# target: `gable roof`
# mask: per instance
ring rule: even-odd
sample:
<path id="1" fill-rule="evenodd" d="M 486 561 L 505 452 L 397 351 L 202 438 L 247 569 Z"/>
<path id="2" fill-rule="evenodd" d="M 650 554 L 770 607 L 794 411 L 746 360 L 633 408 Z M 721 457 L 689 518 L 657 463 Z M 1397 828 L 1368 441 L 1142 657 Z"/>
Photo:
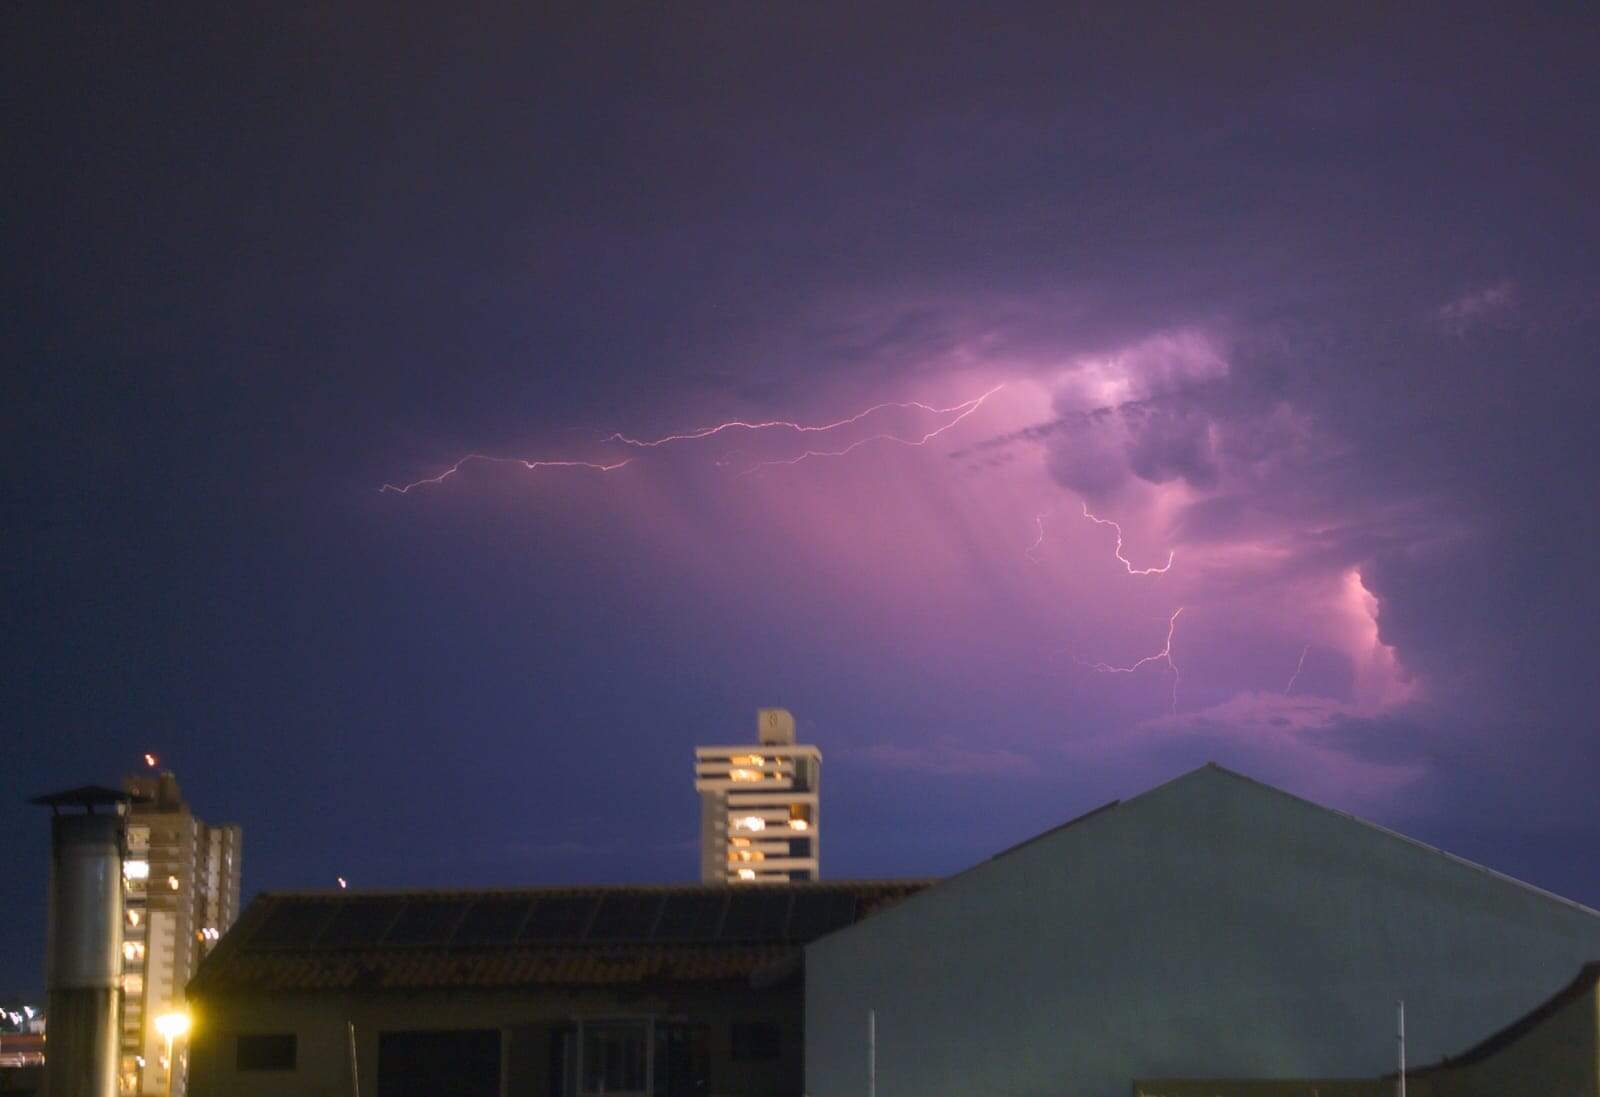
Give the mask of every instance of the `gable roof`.
<path id="1" fill-rule="evenodd" d="M 1429 853 L 1454 864 L 1545 900 L 1599 919 L 1600 912 L 1579 903 L 1339 809 L 1330 808 L 1224 767 L 1214 762 L 1208 762 L 1124 800 L 1112 800 L 1004 849 L 988 858 L 940 880 L 928 890 L 930 898 L 936 898 L 946 886 L 986 870 L 991 866 L 1068 831 L 1075 830 L 1089 822 L 1135 809 L 1143 801 L 1181 784 L 1202 780 L 1233 782 L 1251 791 L 1279 798 L 1326 815 L 1333 816 L 1371 832 Z"/>
<path id="2" fill-rule="evenodd" d="M 1360 817 L 1338 809 L 1330 808 L 1221 766 L 1213 762 L 1209 762 L 1134 799 L 1139 799 L 1169 785 L 1193 778 L 1200 774 L 1213 773 L 1303 806 L 1335 816 L 1386 837 L 1432 854 L 1454 864 L 1560 905 L 1599 918 L 1600 912 L 1575 901 Z"/>
<path id="3" fill-rule="evenodd" d="M 188 988 L 191 995 L 254 991 L 615 985 L 660 982 L 712 982 L 759 979 L 794 968 L 805 943 L 857 921 L 929 885 L 929 879 L 846 882 L 801 882 L 773 885 L 590 886 L 507 890 L 266 893 L 258 896 L 202 964 Z"/>

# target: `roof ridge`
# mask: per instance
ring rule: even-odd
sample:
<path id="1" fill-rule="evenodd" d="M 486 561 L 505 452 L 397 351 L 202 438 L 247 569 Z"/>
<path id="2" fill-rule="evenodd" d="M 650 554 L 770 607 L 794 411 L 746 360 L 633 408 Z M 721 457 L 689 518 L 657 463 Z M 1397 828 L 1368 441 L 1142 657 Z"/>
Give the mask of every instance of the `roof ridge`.
<path id="1" fill-rule="evenodd" d="M 1344 810 L 1328 806 L 1212 762 L 1208 762 L 1140 795 L 1141 797 L 1210 770 L 1250 786 L 1341 818 L 1441 857 L 1458 865 L 1512 885 L 1545 899 L 1600 919 L 1600 911 L 1505 873 Z"/>

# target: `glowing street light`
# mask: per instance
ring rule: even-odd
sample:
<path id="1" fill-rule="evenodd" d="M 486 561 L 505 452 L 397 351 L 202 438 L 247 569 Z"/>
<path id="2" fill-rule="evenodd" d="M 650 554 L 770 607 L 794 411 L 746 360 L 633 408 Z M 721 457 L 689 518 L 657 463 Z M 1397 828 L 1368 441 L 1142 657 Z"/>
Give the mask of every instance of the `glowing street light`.
<path id="1" fill-rule="evenodd" d="M 164 1038 L 166 1047 L 167 1091 L 169 1097 L 173 1092 L 175 1069 L 176 1065 L 173 1053 L 173 1044 L 176 1039 L 184 1036 L 190 1031 L 191 1020 L 188 1014 L 180 1011 L 157 1016 L 152 1021 L 157 1032 Z"/>

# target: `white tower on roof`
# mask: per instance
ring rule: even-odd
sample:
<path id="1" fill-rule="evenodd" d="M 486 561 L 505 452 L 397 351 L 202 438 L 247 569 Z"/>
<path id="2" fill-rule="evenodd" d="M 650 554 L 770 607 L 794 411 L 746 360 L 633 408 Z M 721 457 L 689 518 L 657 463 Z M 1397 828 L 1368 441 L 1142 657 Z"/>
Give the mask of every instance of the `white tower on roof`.
<path id="1" fill-rule="evenodd" d="M 704 883 L 813 881 L 819 877 L 819 847 L 818 802 L 821 754 L 817 747 L 795 744 L 795 719 L 786 709 L 758 709 L 758 745 L 696 747 L 696 790 L 701 794 L 701 876 Z"/>

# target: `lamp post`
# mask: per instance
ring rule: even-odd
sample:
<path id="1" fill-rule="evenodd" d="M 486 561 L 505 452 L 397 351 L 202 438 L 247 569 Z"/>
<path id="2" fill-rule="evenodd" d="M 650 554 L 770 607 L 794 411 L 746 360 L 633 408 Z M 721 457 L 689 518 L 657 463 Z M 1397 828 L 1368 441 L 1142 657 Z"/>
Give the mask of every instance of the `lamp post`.
<path id="1" fill-rule="evenodd" d="M 191 1019 L 186 1012 L 174 1012 L 155 1017 L 153 1023 L 156 1030 L 165 1040 L 166 1050 L 167 1084 L 167 1096 L 171 1097 L 174 1091 L 174 1079 L 176 1067 L 173 1048 L 175 1039 L 187 1034 L 191 1026 Z"/>

